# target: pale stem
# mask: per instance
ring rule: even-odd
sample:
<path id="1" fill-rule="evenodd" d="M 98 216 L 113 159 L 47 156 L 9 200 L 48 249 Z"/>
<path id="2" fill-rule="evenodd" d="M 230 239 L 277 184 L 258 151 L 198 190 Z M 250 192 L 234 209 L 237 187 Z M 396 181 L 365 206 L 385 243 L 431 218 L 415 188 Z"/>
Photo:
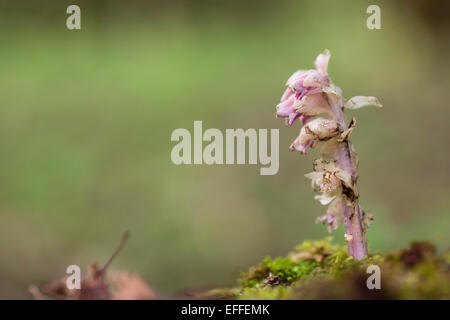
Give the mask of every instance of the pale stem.
<path id="1" fill-rule="evenodd" d="M 367 243 L 362 223 L 362 216 L 358 198 L 353 203 L 354 205 L 350 207 L 346 205 L 346 201 L 343 201 L 345 226 L 346 228 L 346 233 L 349 237 L 346 239 L 350 256 L 353 256 L 356 260 L 360 260 L 368 256 Z M 356 189 L 357 171 L 352 159 L 349 143 L 345 142 L 338 147 L 336 158 L 341 169 L 351 173 L 353 181 Z M 339 123 L 344 128 L 346 127 L 344 117 L 342 102 L 342 100 L 337 103 L 330 103 L 333 114 L 333 119 Z"/>

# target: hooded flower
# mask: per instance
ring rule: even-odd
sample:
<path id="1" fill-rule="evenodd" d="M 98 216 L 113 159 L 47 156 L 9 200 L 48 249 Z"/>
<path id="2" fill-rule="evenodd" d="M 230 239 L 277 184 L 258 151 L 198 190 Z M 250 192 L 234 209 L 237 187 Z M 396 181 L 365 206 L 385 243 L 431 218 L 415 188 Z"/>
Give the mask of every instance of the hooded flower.
<path id="1" fill-rule="evenodd" d="M 327 108 L 326 100 L 320 97 L 330 82 L 327 71 L 330 54 L 328 50 L 326 50 L 317 57 L 315 63 L 316 69 L 304 70 L 298 70 L 287 80 L 286 84 L 287 88 L 281 98 L 281 102 L 277 106 L 277 117 L 286 118 L 286 125 L 291 126 L 297 118 L 301 118 L 304 125 L 310 117 L 306 116 L 311 116 L 326 112 Z M 317 106 L 315 111 L 309 110 L 309 106 Z M 305 112 L 303 109 L 307 109 Z"/>
<path id="2" fill-rule="evenodd" d="M 328 224 L 328 232 L 331 236 L 333 230 L 337 229 L 337 228 L 344 220 L 344 205 L 342 197 L 338 196 L 331 202 L 325 214 L 321 216 L 316 219 L 316 223 L 324 223 Z"/>
<path id="3" fill-rule="evenodd" d="M 333 159 L 337 157 L 337 153 L 340 146 L 342 142 L 346 142 L 352 149 L 354 152 L 352 144 L 348 140 L 349 136 L 353 131 L 355 127 L 357 119 L 353 118 L 350 123 L 347 129 L 340 134 L 326 141 L 323 145 L 320 151 L 321 156 Z M 356 153 L 352 152 L 351 156 L 354 163 L 355 167 L 357 167 Z"/>
<path id="4" fill-rule="evenodd" d="M 296 150 L 304 154 L 309 147 L 313 148 L 320 141 L 326 141 L 340 134 L 342 130 L 341 126 L 335 121 L 330 119 L 318 118 L 310 121 L 301 128 L 299 135 L 290 146 L 290 150 Z"/>
<path id="5" fill-rule="evenodd" d="M 283 118 L 287 118 L 285 122 L 287 126 L 291 126 L 295 121 L 297 118 L 301 118 L 300 119 L 303 125 L 304 124 L 308 121 L 309 117 L 295 111 L 294 106 L 294 104 L 296 100 L 294 95 L 292 95 L 277 105 L 277 117 Z"/>
<path id="6" fill-rule="evenodd" d="M 318 188 L 321 194 L 316 196 L 315 199 L 320 201 L 322 205 L 327 205 L 342 193 L 342 185 L 348 188 L 353 189 L 352 177 L 350 173 L 339 168 L 336 162 L 328 162 L 322 159 L 317 159 L 314 163 L 314 171 L 304 176 L 312 180 L 312 188 Z"/>

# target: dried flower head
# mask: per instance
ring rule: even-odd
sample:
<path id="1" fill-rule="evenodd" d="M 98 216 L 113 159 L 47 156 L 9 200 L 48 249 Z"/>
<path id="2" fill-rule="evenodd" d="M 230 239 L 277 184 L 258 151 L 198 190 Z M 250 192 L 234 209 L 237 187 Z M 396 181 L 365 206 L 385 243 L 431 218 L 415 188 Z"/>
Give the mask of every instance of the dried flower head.
<path id="1" fill-rule="evenodd" d="M 302 153 L 306 153 L 307 148 L 314 148 L 318 142 L 322 141 L 326 141 L 336 136 L 342 132 L 340 124 L 333 120 L 321 118 L 317 118 L 317 119 L 310 121 L 303 126 L 300 131 L 299 135 L 290 146 L 290 150 L 296 150 Z"/>

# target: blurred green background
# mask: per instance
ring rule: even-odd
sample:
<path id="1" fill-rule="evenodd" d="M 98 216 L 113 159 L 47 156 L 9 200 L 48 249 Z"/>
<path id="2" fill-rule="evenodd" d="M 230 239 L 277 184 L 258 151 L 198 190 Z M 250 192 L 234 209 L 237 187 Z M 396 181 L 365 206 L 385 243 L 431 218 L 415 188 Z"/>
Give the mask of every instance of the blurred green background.
<path id="1" fill-rule="evenodd" d="M 103 264 L 126 230 L 132 231 L 130 240 L 112 267 L 137 272 L 160 294 L 170 296 L 186 290 L 233 285 L 237 274 L 267 255 L 282 255 L 304 239 L 326 237 L 326 228 L 313 222 L 326 209 L 314 200 L 309 182 L 303 175 L 311 170 L 314 151 L 305 158 L 287 150 L 300 129 L 284 127 L 284 121 L 275 118 L 275 109 L 290 74 L 299 68 L 312 68 L 315 57 L 327 47 L 332 53 L 329 69 L 333 81 L 342 88 L 347 99 L 355 95 L 376 95 L 384 105 L 383 109 L 368 108 L 348 113 L 359 121 L 352 138 L 360 158 L 360 189 L 363 208 L 372 210 L 376 220 L 367 233 L 371 250 L 386 250 L 402 247 L 414 240 L 432 240 L 441 251 L 449 247 L 450 211 L 450 124 L 449 1 L 251 1 L 243 3 L 236 1 L 2 1 L 0 10 L 0 298 L 29 298 L 26 287 L 61 277 L 69 264 L 79 264 L 84 271 L 93 260 Z M 175 166 L 170 159 L 172 131 L 177 128 L 193 129 L 193 120 L 203 120 L 203 128 L 280 128 L 280 170 L 276 176 L 259 176 L 259 166 Z M 79 4 L 82 12 L 82 30 L 66 30 L 67 5 Z M 366 29 L 366 9 L 371 3 L 381 6 L 382 30 Z M 335 241 L 344 242 L 342 226 L 335 234 Z"/>

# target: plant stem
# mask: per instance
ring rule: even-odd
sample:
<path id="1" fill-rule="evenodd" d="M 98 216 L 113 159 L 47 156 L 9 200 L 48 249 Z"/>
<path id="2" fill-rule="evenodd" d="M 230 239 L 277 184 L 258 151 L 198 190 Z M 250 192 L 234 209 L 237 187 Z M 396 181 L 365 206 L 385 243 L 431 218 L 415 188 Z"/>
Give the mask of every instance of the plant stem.
<path id="1" fill-rule="evenodd" d="M 343 201 L 344 211 L 344 217 L 347 237 L 346 239 L 350 256 L 354 257 L 356 260 L 360 260 L 368 256 L 367 243 L 362 223 L 362 218 L 361 209 L 359 204 L 358 193 L 356 185 L 357 179 L 357 169 L 355 164 L 352 159 L 352 151 L 348 142 L 346 141 L 340 144 L 336 153 L 336 159 L 341 169 L 351 173 L 353 182 L 355 187 L 355 193 L 356 197 L 352 202 L 351 206 L 347 205 L 346 201 Z M 345 122 L 342 103 L 342 99 L 338 102 L 333 103 L 329 100 L 333 115 L 333 119 L 339 123 L 344 128 L 346 127 Z"/>
<path id="2" fill-rule="evenodd" d="M 121 241 L 105 264 L 104 264 L 102 268 L 98 270 L 98 274 L 101 275 L 103 275 L 110 264 L 114 259 L 123 247 L 129 237 L 129 231 L 126 231 L 123 235 Z"/>

